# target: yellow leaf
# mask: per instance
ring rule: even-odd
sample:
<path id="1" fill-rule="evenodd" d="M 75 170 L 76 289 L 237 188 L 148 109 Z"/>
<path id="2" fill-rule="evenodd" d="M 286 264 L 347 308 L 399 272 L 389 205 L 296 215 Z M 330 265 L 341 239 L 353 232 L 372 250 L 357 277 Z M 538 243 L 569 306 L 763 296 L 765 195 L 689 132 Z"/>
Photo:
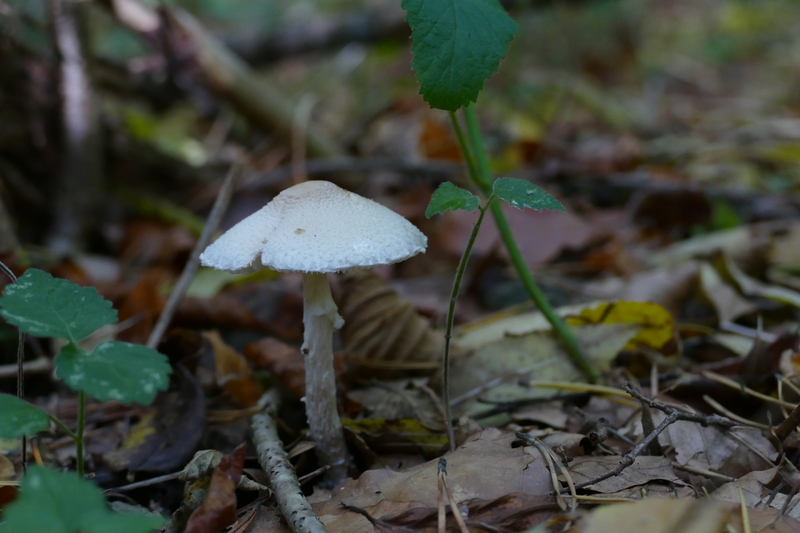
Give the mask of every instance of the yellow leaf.
<path id="1" fill-rule="evenodd" d="M 343 426 L 360 435 L 374 447 L 398 449 L 404 449 L 403 443 L 413 443 L 423 452 L 429 452 L 437 450 L 448 443 L 446 435 L 428 428 L 416 420 L 412 419 L 407 419 L 388 420 L 379 418 L 360 420 L 342 419 Z"/>
<path id="2" fill-rule="evenodd" d="M 619 301 L 617 302 L 603 302 L 593 307 L 582 310 L 578 315 L 569 317 L 565 320 L 569 326 L 582 326 L 592 324 L 609 324 L 618 323 L 639 325 L 643 327 L 626 345 L 626 349 L 634 349 L 639 346 L 646 346 L 658 350 L 674 337 L 672 317 L 669 312 L 661 306 L 653 303 L 629 301 Z"/>
<path id="3" fill-rule="evenodd" d="M 154 425 L 154 421 L 155 411 L 150 411 L 145 413 L 136 425 L 132 428 L 121 448 L 124 449 L 132 449 L 143 445 L 150 436 L 156 432 Z"/>

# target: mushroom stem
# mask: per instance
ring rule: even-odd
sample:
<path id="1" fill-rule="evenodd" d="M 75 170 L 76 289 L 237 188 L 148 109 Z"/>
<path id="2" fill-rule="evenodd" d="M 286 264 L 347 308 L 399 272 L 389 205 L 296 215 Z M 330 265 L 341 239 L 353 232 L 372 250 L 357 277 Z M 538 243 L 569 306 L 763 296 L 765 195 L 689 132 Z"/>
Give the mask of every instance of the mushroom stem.
<path id="1" fill-rule="evenodd" d="M 316 452 L 320 466 L 329 464 L 330 468 L 325 475 L 325 481 L 333 487 L 347 478 L 348 455 L 343 431 L 337 409 L 336 387 L 333 360 L 332 338 L 334 330 L 340 328 L 343 322 L 337 311 L 337 307 L 332 297 L 327 275 L 323 273 L 304 273 L 304 341 L 302 349 L 306 359 L 306 393 L 305 400 L 310 436 L 316 446 Z"/>

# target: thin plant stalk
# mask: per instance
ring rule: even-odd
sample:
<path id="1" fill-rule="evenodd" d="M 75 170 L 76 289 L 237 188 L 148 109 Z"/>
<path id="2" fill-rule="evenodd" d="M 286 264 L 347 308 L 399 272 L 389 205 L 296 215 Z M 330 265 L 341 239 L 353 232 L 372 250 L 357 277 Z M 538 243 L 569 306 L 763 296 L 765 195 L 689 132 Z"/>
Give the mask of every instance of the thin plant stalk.
<path id="1" fill-rule="evenodd" d="M 451 111 L 449 114 L 454 131 L 470 175 L 474 181 L 478 181 L 474 177 L 477 173 L 473 157 L 466 138 L 456 113 Z"/>
<path id="2" fill-rule="evenodd" d="M 555 333 L 564 343 L 573 361 L 592 383 L 596 382 L 599 375 L 586 359 L 573 333 L 551 306 L 544 294 L 536 283 L 517 245 L 509 224 L 499 203 L 488 204 L 502 239 L 512 261 L 528 294 L 545 317 L 552 326 Z M 467 126 L 467 130 L 472 153 L 476 163 L 476 172 L 470 171 L 471 177 L 487 196 L 491 194 L 492 188 L 492 180 L 487 157 L 473 105 L 469 105 L 464 110 Z"/>
<path id="3" fill-rule="evenodd" d="M 446 323 L 444 355 L 443 359 L 442 376 L 443 402 L 445 410 L 446 424 L 450 452 L 455 451 L 455 443 L 453 421 L 451 409 L 449 381 L 449 365 L 450 349 L 456 302 L 469 257 L 487 209 L 494 198 L 492 194 L 484 206 L 479 207 L 479 216 L 474 225 L 467 244 L 460 260 L 452 288 Z"/>
<path id="4" fill-rule="evenodd" d="M 56 417 L 48 413 L 49 419 L 53 422 L 68 436 L 77 442 L 78 436 Z"/>
<path id="5" fill-rule="evenodd" d="M 77 427 L 75 437 L 77 448 L 77 466 L 78 474 L 83 478 L 85 470 L 84 461 L 84 437 L 85 415 L 85 394 L 83 391 L 79 391 L 78 396 L 78 410 Z"/>

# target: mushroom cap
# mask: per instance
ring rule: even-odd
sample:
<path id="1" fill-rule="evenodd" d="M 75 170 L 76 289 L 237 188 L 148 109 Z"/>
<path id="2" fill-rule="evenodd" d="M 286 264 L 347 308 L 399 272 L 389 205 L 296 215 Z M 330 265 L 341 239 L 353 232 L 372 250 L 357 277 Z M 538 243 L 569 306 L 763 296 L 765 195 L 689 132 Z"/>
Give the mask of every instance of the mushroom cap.
<path id="1" fill-rule="evenodd" d="M 201 264 L 234 273 L 244 273 L 266 268 L 278 271 L 292 271 L 326 273 L 398 262 L 425 251 L 428 239 L 416 227 L 400 215 L 373 201 L 343 189 L 327 181 L 307 181 L 284 190 L 263 208 L 236 224 L 206 249 L 200 256 Z"/>

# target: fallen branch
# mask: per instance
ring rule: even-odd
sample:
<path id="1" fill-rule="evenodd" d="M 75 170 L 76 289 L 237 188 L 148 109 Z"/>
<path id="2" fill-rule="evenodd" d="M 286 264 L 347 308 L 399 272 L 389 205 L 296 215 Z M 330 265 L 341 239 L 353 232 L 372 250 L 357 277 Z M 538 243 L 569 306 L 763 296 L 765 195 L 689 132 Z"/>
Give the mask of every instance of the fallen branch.
<path id="1" fill-rule="evenodd" d="M 58 173 L 55 189 L 50 193 L 53 200 L 53 230 L 48 239 L 50 247 L 58 253 L 71 253 L 82 249 L 92 230 L 96 227 L 103 191 L 103 140 L 101 129 L 100 113 L 87 58 L 87 36 L 84 28 L 89 6 L 84 3 L 62 0 L 49 0 L 55 44 L 59 60 L 62 142 Z"/>
<path id="2" fill-rule="evenodd" d="M 302 491 L 298 479 L 278 434 L 274 418 L 276 414 L 279 401 L 277 390 L 273 388 L 265 396 L 266 402 L 262 413 L 254 416 L 251 423 L 254 444 L 256 448 L 260 465 L 268 477 L 270 486 L 278 503 L 279 508 L 291 530 L 295 533 L 326 533 L 325 527 L 313 511 Z"/>
<path id="3" fill-rule="evenodd" d="M 194 57 L 204 74 L 211 88 L 219 95 L 231 102 L 236 109 L 253 122 L 268 131 L 276 129 L 288 138 L 291 134 L 294 115 L 295 103 L 278 87 L 265 81 L 252 72 L 247 64 L 213 37 L 197 20 L 188 13 L 176 7 L 167 7 L 165 11 L 170 24 L 194 45 Z M 340 155 L 342 150 L 336 141 L 317 126 L 308 130 L 308 150 L 311 155 L 328 157 Z"/>
<path id="4" fill-rule="evenodd" d="M 628 467 L 632 465 L 637 457 L 643 453 L 658 436 L 662 432 L 671 424 L 679 420 L 699 423 L 704 427 L 711 425 L 720 427 L 724 429 L 729 429 L 738 425 L 735 421 L 718 415 L 705 415 L 688 412 L 650 399 L 635 390 L 629 385 L 622 387 L 628 394 L 637 399 L 651 408 L 659 409 L 666 414 L 666 418 L 636 446 L 629 452 L 622 456 L 620 463 L 612 470 L 575 485 L 575 489 L 580 489 L 600 482 L 620 474 Z M 560 492 L 566 492 L 566 488 Z"/>
<path id="5" fill-rule="evenodd" d="M 206 223 L 192 253 L 183 270 L 172 292 L 147 341 L 147 347 L 156 349 L 163 335 L 170 323 L 180 302 L 191 284 L 199 264 L 199 258 L 204 249 L 208 246 L 220 222 L 226 211 L 234 189 L 235 184 L 242 171 L 240 163 L 234 163 L 225 179 Z"/>
<path id="6" fill-rule="evenodd" d="M 775 426 L 774 432 L 775 436 L 782 442 L 793 432 L 797 430 L 798 426 L 800 426 L 800 404 L 790 412 L 789 416 L 776 427 Z"/>

